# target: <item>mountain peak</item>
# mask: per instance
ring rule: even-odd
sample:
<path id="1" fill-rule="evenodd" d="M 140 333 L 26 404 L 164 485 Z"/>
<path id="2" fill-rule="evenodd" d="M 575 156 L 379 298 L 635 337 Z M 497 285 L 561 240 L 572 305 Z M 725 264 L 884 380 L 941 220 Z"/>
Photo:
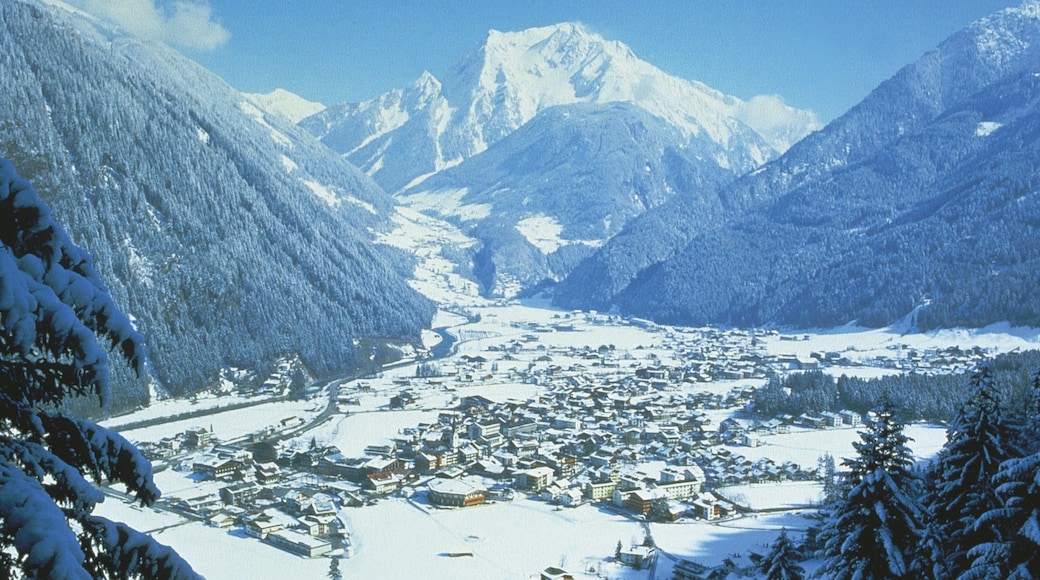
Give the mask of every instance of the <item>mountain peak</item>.
<path id="1" fill-rule="evenodd" d="M 622 42 L 606 39 L 579 22 L 566 22 L 512 32 L 490 30 L 483 42 L 438 80 L 426 72 L 408 89 L 345 109 L 346 115 L 317 127 L 324 140 L 370 174 L 390 192 L 401 191 L 422 181 L 423 177 L 453 166 L 484 151 L 550 107 L 580 104 L 629 103 L 673 125 L 688 142 L 701 141 L 714 163 L 735 174 L 752 169 L 785 151 L 792 143 L 818 127 L 812 114 L 771 101 L 745 102 L 697 82 L 671 76 L 639 58 Z"/>
<path id="2" fill-rule="evenodd" d="M 1034 56 L 1040 51 L 1040 33 L 1037 24 L 1040 20 L 1040 0 L 1028 0 L 1022 5 L 1005 9 L 977 21 L 967 28 L 965 32 L 974 37 L 979 54 L 989 65 L 1004 69 L 1017 66 L 1025 60 L 1032 61 Z"/>
<path id="3" fill-rule="evenodd" d="M 283 116 L 294 124 L 307 117 L 315 114 L 325 109 L 326 105 L 316 102 L 310 101 L 296 94 L 281 88 L 277 88 L 270 93 L 262 94 L 245 93 L 244 96 L 265 111 Z"/>

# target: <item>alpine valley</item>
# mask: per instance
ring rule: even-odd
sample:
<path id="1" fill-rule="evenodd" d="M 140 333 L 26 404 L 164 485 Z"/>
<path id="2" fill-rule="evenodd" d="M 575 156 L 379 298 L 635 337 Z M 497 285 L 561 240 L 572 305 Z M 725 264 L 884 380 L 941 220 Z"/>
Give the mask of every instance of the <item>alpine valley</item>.
<path id="1" fill-rule="evenodd" d="M 771 94 L 742 99 L 664 72 L 584 24 L 564 23 L 509 32 L 491 31 L 452 68 L 363 102 L 321 104 L 290 92 L 244 93 L 167 45 L 116 26 L 112 0 L 0 0 L 0 458 L 0 577 L 563 579 L 836 578 L 1031 578 L 1040 572 L 1040 0 L 998 12 L 954 33 L 829 124 Z M 207 1 L 118 0 L 118 7 L 149 10 L 167 25 L 213 20 Z M 299 16 L 323 18 L 334 3 L 299 3 Z M 296 23 L 279 17 L 277 32 L 303 45 Z"/>
<path id="2" fill-rule="evenodd" d="M 560 280 L 585 256 L 619 231 L 631 219 L 682 193 L 708 192 L 775 157 L 817 126 L 814 115 L 787 107 L 775 97 L 757 97 L 745 102 L 697 83 L 667 75 L 636 57 L 626 45 L 605 39 L 574 23 L 510 33 L 491 31 L 484 42 L 459 63 L 442 82 L 427 73 L 406 89 L 392 91 L 368 102 L 335 105 L 299 123 L 375 179 L 405 205 L 452 221 L 480 242 L 471 258 L 473 274 L 488 295 L 510 296 L 545 280 Z"/>

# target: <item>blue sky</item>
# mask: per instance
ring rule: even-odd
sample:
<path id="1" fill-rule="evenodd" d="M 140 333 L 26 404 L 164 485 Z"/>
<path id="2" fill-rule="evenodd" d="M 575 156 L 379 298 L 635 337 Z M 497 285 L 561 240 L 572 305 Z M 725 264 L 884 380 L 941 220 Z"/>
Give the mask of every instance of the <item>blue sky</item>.
<path id="1" fill-rule="evenodd" d="M 495 0 L 207 0 L 72 0 L 97 7 L 117 19 L 157 17 L 163 38 L 244 92 L 266 92 L 281 87 L 324 103 L 367 100 L 393 88 L 406 86 L 425 69 L 439 77 L 483 40 L 489 28 L 507 31 L 577 20 L 605 37 L 628 44 L 637 56 L 674 75 L 703 82 L 723 92 L 746 99 L 758 94 L 780 94 L 789 105 L 814 110 L 822 121 L 830 121 L 863 98 L 878 84 L 959 29 L 981 17 L 1015 3 L 1004 0 L 732 0 L 602 1 L 542 0 L 507 2 Z M 156 34 L 154 25 L 141 34 Z"/>

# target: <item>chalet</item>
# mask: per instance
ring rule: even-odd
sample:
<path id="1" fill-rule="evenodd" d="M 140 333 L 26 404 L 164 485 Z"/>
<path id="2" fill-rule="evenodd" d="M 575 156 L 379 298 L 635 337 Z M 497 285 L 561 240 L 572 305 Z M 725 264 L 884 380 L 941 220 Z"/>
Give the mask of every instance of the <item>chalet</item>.
<path id="1" fill-rule="evenodd" d="M 569 507 L 577 507 L 583 504 L 585 499 L 580 489 L 572 488 L 564 491 L 560 496 L 559 502 L 563 505 Z"/>
<path id="2" fill-rule="evenodd" d="M 544 466 L 540 467 L 536 467 L 521 471 L 516 474 L 516 485 L 520 488 L 536 492 L 540 491 L 548 486 L 555 474 L 553 469 L 549 467 Z"/>
<path id="3" fill-rule="evenodd" d="M 241 461 L 230 459 L 223 459 L 211 457 L 193 463 L 192 471 L 202 476 L 207 479 L 219 479 L 233 475 L 241 470 L 245 466 Z"/>
<path id="4" fill-rule="evenodd" d="M 205 513 L 219 506 L 224 506 L 223 501 L 218 494 L 206 494 L 204 495 L 185 499 L 177 502 L 176 506 L 188 511 L 201 514 Z"/>
<path id="5" fill-rule="evenodd" d="M 334 515 L 306 515 L 297 519 L 297 526 L 311 536 L 325 536 L 335 531 L 336 527 L 337 517 Z"/>
<path id="6" fill-rule="evenodd" d="M 332 545 L 328 541 L 289 530 L 279 530 L 267 534 L 264 540 L 268 543 L 287 551 L 306 557 L 311 558 L 324 555 L 332 551 Z"/>
<path id="7" fill-rule="evenodd" d="M 471 443 L 469 443 L 458 448 L 457 452 L 457 463 L 462 464 L 469 464 L 474 462 L 480 457 L 480 453 L 476 446 Z"/>
<path id="8" fill-rule="evenodd" d="M 622 549 L 619 555 L 620 561 L 624 564 L 631 566 L 638 569 L 642 569 L 650 560 L 654 554 L 654 548 L 651 546 L 644 546 L 640 545 L 631 547 L 627 549 Z"/>
<path id="9" fill-rule="evenodd" d="M 272 520 L 269 515 L 263 514 L 261 516 L 247 520 L 244 526 L 246 534 L 263 540 L 270 534 L 284 529 L 283 524 Z"/>
<path id="10" fill-rule="evenodd" d="M 561 496 L 566 490 L 569 483 L 565 480 L 561 481 L 554 481 L 540 491 L 539 498 L 547 502 L 554 503 L 559 502 Z"/>
<path id="11" fill-rule="evenodd" d="M 429 492 L 428 497 L 431 504 L 454 507 L 468 507 L 484 503 L 488 492 L 485 488 L 474 484 L 465 479 L 434 479 L 429 482 Z"/>
<path id="12" fill-rule="evenodd" d="M 204 447 L 213 441 L 213 433 L 203 428 L 193 428 L 186 431 L 185 430 L 184 437 L 185 446 L 191 449 L 198 449 Z"/>
<path id="13" fill-rule="evenodd" d="M 826 421 L 821 417 L 805 414 L 803 414 L 798 417 L 798 421 L 804 426 L 810 428 L 822 428 L 826 425 Z"/>
<path id="14" fill-rule="evenodd" d="M 641 489 L 625 492 L 617 489 L 613 497 L 613 502 L 617 507 L 621 507 L 638 514 L 644 514 L 649 512 L 652 500 L 664 496 L 663 492 L 655 490 Z"/>
<path id="15" fill-rule="evenodd" d="M 443 454 L 430 453 L 426 452 L 420 452 L 415 456 L 414 463 L 416 471 L 422 474 L 429 474 L 434 472 L 443 467 L 442 459 Z"/>
<path id="16" fill-rule="evenodd" d="M 585 484 L 585 494 L 586 498 L 592 501 L 598 501 L 611 498 L 617 488 L 617 482 L 609 480 L 608 481 L 596 483 L 594 482 L 589 482 Z"/>
<path id="17" fill-rule="evenodd" d="M 729 515 L 733 512 L 733 508 L 730 504 L 720 501 L 710 495 L 700 497 L 693 502 L 692 510 L 696 517 L 706 520 L 715 520 Z"/>
<path id="18" fill-rule="evenodd" d="M 845 425 L 845 421 L 843 416 L 838 413 L 828 412 L 823 412 L 820 414 L 827 427 L 841 427 Z"/>
<path id="19" fill-rule="evenodd" d="M 216 513 L 209 517 L 206 522 L 210 526 L 223 529 L 229 528 L 233 526 L 236 518 L 225 512 L 221 511 L 221 512 Z"/>
<path id="20" fill-rule="evenodd" d="M 277 483 L 281 476 L 281 469 L 274 463 L 256 463 L 254 466 L 255 475 L 258 484 L 263 485 L 267 485 Z"/>
<path id="21" fill-rule="evenodd" d="M 851 427 L 859 427 L 862 423 L 862 418 L 859 414 L 849 410 L 843 410 L 838 413 L 844 420 L 845 424 Z"/>
<path id="22" fill-rule="evenodd" d="M 575 580 L 574 576 L 565 570 L 557 567 L 548 567 L 540 573 L 539 580 Z"/>
<path id="23" fill-rule="evenodd" d="M 225 504 L 242 506 L 259 495 L 261 490 L 260 486 L 254 483 L 240 483 L 234 485 L 225 487 L 220 489 L 219 493 L 222 500 Z"/>
<path id="24" fill-rule="evenodd" d="M 397 491 L 404 483 L 409 471 L 403 470 L 387 471 L 370 474 L 364 479 L 363 483 L 364 487 L 370 490 L 377 495 L 386 495 Z"/>
<path id="25" fill-rule="evenodd" d="M 418 397 L 412 392 L 408 390 L 404 390 L 398 394 L 391 397 L 389 404 L 391 409 L 398 409 L 409 408 L 417 406 L 419 402 Z"/>

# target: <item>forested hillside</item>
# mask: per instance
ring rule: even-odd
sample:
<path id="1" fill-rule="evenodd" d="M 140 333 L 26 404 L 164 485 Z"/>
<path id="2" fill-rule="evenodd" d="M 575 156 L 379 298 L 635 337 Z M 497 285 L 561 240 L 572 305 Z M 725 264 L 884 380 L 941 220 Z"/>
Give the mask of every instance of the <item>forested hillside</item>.
<path id="1" fill-rule="evenodd" d="M 829 126 L 798 143 L 782 157 L 718 192 L 728 212 L 723 221 L 701 220 L 684 196 L 642 217 L 581 266 L 557 290 L 557 302 L 564 306 L 611 307 L 664 321 L 688 323 L 831 325 L 855 321 L 868 325 L 886 325 L 909 315 L 919 326 L 981 326 L 1002 320 L 1031 325 L 1040 324 L 1040 246 L 1034 242 L 1040 222 L 1040 168 L 1037 164 L 1040 26 L 1034 6 L 996 14 L 957 34 L 876 89 L 866 100 Z"/>
<path id="2" fill-rule="evenodd" d="M 134 318 L 150 347 L 153 375 L 172 392 L 185 393 L 204 387 L 224 365 L 256 366 L 284 353 L 299 352 L 310 369 L 323 375 L 351 368 L 359 360 L 358 340 L 367 337 L 415 339 L 432 314 L 432 306 L 402 282 L 403 259 L 372 243 L 370 230 L 385 229 L 393 202 L 369 179 L 301 131 L 268 117 L 218 78 L 164 46 L 129 39 L 78 14 L 32 1 L 14 0 L 0 5 L 0 84 L 0 155 L 12 160 L 23 177 L 31 181 L 75 241 L 93 254 L 117 304 Z M 140 400 L 141 389 L 131 389 L 126 399 Z"/>

